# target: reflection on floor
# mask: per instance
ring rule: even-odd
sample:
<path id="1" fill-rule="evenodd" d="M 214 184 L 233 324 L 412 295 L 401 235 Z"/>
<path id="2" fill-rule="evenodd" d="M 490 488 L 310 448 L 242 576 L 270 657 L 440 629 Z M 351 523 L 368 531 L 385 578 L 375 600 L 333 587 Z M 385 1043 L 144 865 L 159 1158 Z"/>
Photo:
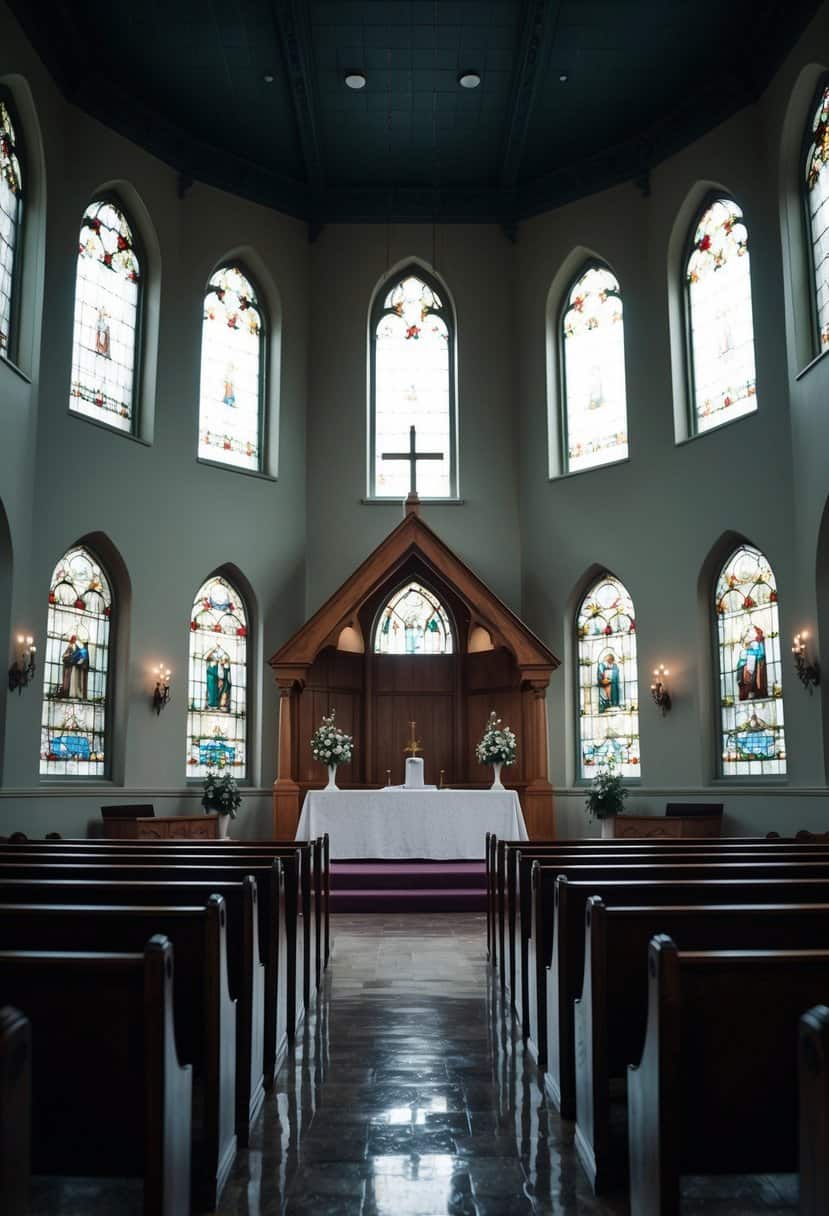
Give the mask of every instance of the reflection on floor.
<path id="1" fill-rule="evenodd" d="M 535 1067 L 525 1054 L 510 1017 L 504 1018 L 497 988 L 485 956 L 485 919 L 479 915 L 342 915 L 332 918 L 333 954 L 318 1010 L 312 1014 L 253 1135 L 251 1150 L 240 1155 L 219 1210 L 221 1216 L 504 1216 L 534 1213 L 616 1216 L 629 1212 L 626 1199 L 595 1200 L 575 1156 L 572 1128 L 546 1106 Z M 683 1211 L 696 1216 L 792 1216 L 798 1204 L 794 1179 L 776 1177 L 689 1183 Z"/>

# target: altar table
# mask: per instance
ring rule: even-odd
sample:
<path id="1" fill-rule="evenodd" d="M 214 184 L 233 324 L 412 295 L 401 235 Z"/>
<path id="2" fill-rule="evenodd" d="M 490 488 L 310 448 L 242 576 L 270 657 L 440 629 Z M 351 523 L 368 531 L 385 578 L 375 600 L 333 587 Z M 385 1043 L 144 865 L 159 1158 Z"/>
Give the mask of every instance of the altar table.
<path id="1" fill-rule="evenodd" d="M 517 793 L 512 790 L 416 790 L 398 788 L 366 791 L 308 791 L 296 832 L 297 841 L 311 840 L 327 832 L 330 839 L 331 859 L 383 859 L 484 860 L 486 832 L 511 840 L 527 840 L 528 836 Z"/>

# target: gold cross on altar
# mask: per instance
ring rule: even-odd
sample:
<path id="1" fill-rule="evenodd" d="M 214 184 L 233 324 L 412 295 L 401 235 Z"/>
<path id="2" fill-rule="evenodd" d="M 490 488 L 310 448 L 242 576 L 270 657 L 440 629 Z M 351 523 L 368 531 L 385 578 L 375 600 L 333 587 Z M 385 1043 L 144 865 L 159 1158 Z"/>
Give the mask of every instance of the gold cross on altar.
<path id="1" fill-rule="evenodd" d="M 404 748 L 404 752 L 411 753 L 412 758 L 415 758 L 418 752 L 423 750 L 420 744 L 416 739 L 415 734 L 415 729 L 416 725 L 415 721 L 410 721 L 410 728 L 411 736 L 408 745 Z"/>
<path id="2" fill-rule="evenodd" d="M 406 502 L 412 504 L 417 504 L 419 500 L 417 492 L 416 479 L 416 466 L 418 460 L 441 460 L 445 457 L 443 453 L 417 453 L 416 448 L 416 430 L 414 424 L 410 428 L 410 443 L 408 452 L 392 453 L 381 453 L 381 460 L 406 460 L 410 462 L 410 491 Z"/>

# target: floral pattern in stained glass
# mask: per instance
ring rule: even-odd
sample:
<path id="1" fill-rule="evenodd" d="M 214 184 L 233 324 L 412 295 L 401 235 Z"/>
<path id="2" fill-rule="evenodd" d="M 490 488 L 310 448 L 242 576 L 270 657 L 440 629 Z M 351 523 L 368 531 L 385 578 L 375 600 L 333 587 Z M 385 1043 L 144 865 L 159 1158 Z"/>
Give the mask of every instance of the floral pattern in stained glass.
<path id="1" fill-rule="evenodd" d="M 574 471 L 624 459 L 628 453 L 623 308 L 618 281 L 606 267 L 590 266 L 579 278 L 570 291 L 562 320 L 562 335 L 567 452 L 567 470 Z"/>
<path id="2" fill-rule="evenodd" d="M 821 351 L 829 345 L 829 85 L 824 88 L 819 102 L 812 116 L 811 137 L 806 159 L 805 172 L 811 243 L 817 329 Z"/>
<path id="3" fill-rule="evenodd" d="M 200 458 L 254 470 L 261 468 L 262 319 L 254 286 L 238 267 L 228 266 L 219 270 L 211 277 L 204 303 L 202 336 L 198 454 Z"/>
<path id="4" fill-rule="evenodd" d="M 449 654 L 453 653 L 453 638 L 449 616 L 437 597 L 420 583 L 411 582 L 393 595 L 379 616 L 375 630 L 374 651 L 379 654 L 420 655 Z"/>
<path id="5" fill-rule="evenodd" d="M 7 355 L 10 347 L 15 281 L 14 264 L 18 251 L 23 185 L 15 132 L 8 106 L 0 98 L 0 355 Z"/>

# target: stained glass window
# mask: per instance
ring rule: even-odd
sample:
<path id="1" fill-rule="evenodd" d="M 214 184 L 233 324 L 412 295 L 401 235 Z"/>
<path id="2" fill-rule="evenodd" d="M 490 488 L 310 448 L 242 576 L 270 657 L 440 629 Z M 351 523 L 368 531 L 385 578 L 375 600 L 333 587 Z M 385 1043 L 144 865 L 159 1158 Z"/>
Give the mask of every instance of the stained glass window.
<path id="1" fill-rule="evenodd" d="M 16 134 L 8 102 L 0 95 L 0 355 L 8 356 L 11 349 L 13 314 L 15 304 L 16 286 L 15 260 L 19 253 L 22 211 L 23 183 Z"/>
<path id="2" fill-rule="evenodd" d="M 87 207 L 81 227 L 77 262 L 70 409 L 128 433 L 134 429 L 138 322 L 140 298 L 140 267 L 131 226 L 123 212 L 111 201 L 97 200 Z"/>
<path id="3" fill-rule="evenodd" d="M 246 776 L 247 702 L 247 615 L 242 597 L 226 578 L 215 574 L 199 588 L 192 609 L 190 627 L 186 776 L 203 777 L 209 771 L 228 770 L 238 779 Z"/>
<path id="4" fill-rule="evenodd" d="M 202 337 L 198 454 L 200 458 L 254 470 L 261 469 L 262 431 L 263 355 L 264 351 L 263 318 L 253 284 L 237 266 L 220 268 L 210 279 L 204 302 Z"/>
<path id="5" fill-rule="evenodd" d="M 583 271 L 570 290 L 562 319 L 563 380 L 564 385 L 567 470 L 575 471 L 623 459 L 628 453 L 623 311 L 619 283 L 605 266 L 593 265 Z"/>
<path id="6" fill-rule="evenodd" d="M 604 574 L 588 591 L 581 604 L 577 619 L 579 682 L 580 777 L 591 778 L 610 763 L 623 777 L 636 778 L 641 775 L 639 744 L 637 650 L 635 614 L 631 597 L 621 582 L 610 574 Z"/>
<path id="7" fill-rule="evenodd" d="M 379 616 L 375 632 L 374 651 L 379 654 L 421 655 L 426 654 L 451 654 L 453 650 L 453 634 L 448 614 L 436 596 L 420 583 L 411 582 L 394 594 Z"/>
<path id="8" fill-rule="evenodd" d="M 417 462 L 417 484 L 419 497 L 452 497 L 456 494 L 452 315 L 436 288 L 419 275 L 411 273 L 396 281 L 373 314 L 371 495 L 378 497 L 405 498 L 410 490 L 410 466 L 403 460 L 384 461 L 383 453 L 401 453 L 409 450 L 410 426 L 415 425 L 418 452 L 441 453 L 442 459 Z"/>
<path id="9" fill-rule="evenodd" d="M 815 316 L 820 351 L 829 346 L 829 170 L 829 84 L 825 84 L 821 91 L 821 96 L 812 116 L 811 131 L 805 165 L 806 202 L 809 220 L 815 299 Z"/>
<path id="10" fill-rule="evenodd" d="M 708 204 L 697 222 L 686 270 L 693 401 L 693 424 L 697 432 L 704 432 L 732 419 L 754 411 L 757 407 L 754 342 L 748 238 L 742 212 L 733 200 L 719 197 Z"/>
<path id="11" fill-rule="evenodd" d="M 784 775 L 786 771 L 778 601 L 775 578 L 768 561 L 760 551 L 750 545 L 740 545 L 725 564 L 716 585 L 715 604 L 718 631 L 719 687 L 723 776 L 757 776 Z"/>
<path id="12" fill-rule="evenodd" d="M 40 773 L 47 776 L 104 777 L 108 770 L 109 657 L 113 604 L 110 582 L 98 559 L 84 547 L 73 547 L 61 558 L 54 571 L 49 589 L 44 684 L 45 690 L 42 711 Z"/>

